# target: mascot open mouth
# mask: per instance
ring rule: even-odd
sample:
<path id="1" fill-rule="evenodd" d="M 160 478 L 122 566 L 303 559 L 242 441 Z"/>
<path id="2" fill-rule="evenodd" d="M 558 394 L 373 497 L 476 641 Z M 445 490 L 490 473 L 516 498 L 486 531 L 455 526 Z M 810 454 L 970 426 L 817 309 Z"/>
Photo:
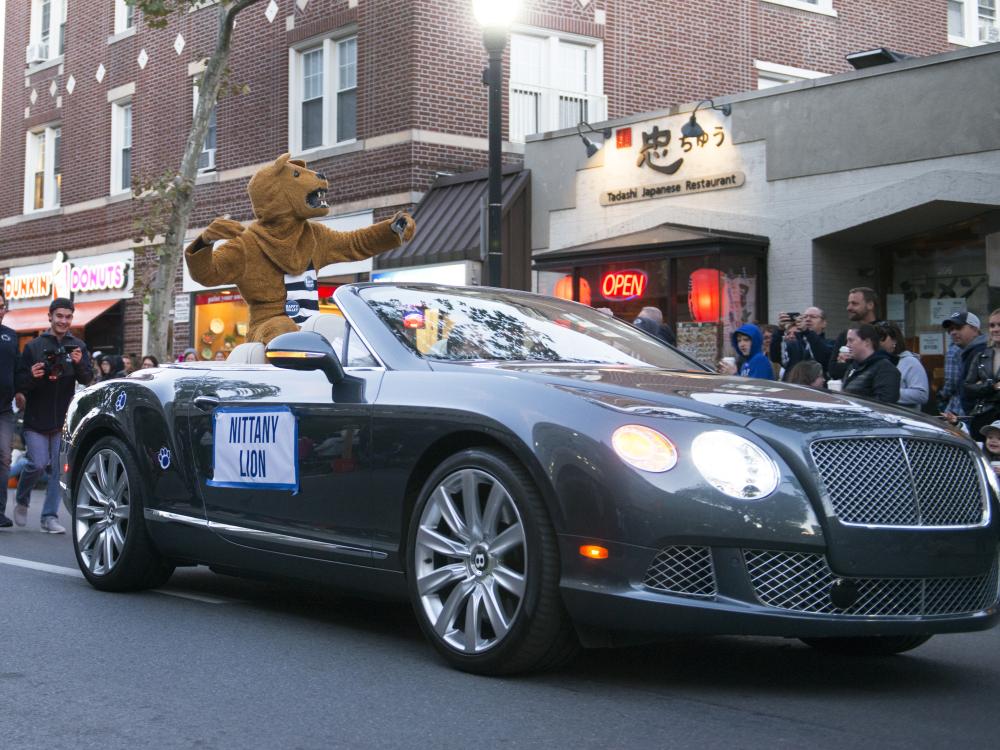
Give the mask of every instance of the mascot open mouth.
<path id="1" fill-rule="evenodd" d="M 318 189 L 309 193 L 306 197 L 307 205 L 311 208 L 327 208 L 329 207 L 326 201 L 326 190 L 322 189 Z"/>

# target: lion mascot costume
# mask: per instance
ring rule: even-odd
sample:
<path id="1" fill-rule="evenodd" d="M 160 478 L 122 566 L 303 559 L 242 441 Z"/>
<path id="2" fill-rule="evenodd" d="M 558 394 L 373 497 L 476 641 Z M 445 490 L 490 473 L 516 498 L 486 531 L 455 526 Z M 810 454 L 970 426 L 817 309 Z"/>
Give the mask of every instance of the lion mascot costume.
<path id="1" fill-rule="evenodd" d="M 298 330 L 297 324 L 318 313 L 317 271 L 330 263 L 362 260 L 398 246 L 413 237 L 416 224 L 407 213 L 398 213 L 391 219 L 349 232 L 339 232 L 309 220 L 328 214 L 329 208 L 325 199 L 328 183 L 324 175 L 307 169 L 303 161 L 292 158 L 286 153 L 254 174 L 249 182 L 248 191 L 256 219 L 247 227 L 229 219 L 215 219 L 184 251 L 191 278 L 207 287 L 234 283 L 249 306 L 250 316 L 247 341 L 267 343 L 280 334 Z"/>

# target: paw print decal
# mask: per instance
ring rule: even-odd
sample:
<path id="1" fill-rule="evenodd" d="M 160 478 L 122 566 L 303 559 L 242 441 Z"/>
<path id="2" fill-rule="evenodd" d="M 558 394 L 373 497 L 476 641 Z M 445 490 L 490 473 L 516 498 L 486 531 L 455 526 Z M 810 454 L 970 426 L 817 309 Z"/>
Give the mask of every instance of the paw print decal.
<path id="1" fill-rule="evenodd" d="M 116 411 L 121 411 L 125 407 L 127 398 L 125 391 L 119 393 L 116 399 L 115 403 L 115 407 Z"/>
<path id="2" fill-rule="evenodd" d="M 169 468 L 171 461 L 171 454 L 168 448 L 162 447 L 158 453 L 158 458 L 159 464 L 164 471 Z"/>

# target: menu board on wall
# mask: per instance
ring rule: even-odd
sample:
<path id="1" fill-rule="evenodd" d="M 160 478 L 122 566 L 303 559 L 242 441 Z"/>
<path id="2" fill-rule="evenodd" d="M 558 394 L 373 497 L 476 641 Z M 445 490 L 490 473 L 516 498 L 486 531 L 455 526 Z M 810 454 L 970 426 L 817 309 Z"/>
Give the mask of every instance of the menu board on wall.
<path id="1" fill-rule="evenodd" d="M 719 327 L 717 323 L 678 322 L 677 326 L 677 345 L 680 350 L 704 364 L 714 369 L 719 358 L 718 343 L 718 331 Z"/>

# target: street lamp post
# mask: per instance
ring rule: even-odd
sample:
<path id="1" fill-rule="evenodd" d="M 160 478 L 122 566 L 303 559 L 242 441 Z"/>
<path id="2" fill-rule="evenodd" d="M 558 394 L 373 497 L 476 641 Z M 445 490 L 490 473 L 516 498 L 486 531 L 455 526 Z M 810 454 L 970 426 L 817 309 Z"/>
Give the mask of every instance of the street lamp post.
<path id="1" fill-rule="evenodd" d="M 473 10 L 476 18 L 483 30 L 483 42 L 488 55 L 489 64 L 484 74 L 484 81 L 488 87 L 488 137 L 489 149 L 488 172 L 487 255 L 487 277 L 489 286 L 497 287 L 501 286 L 502 262 L 502 245 L 501 232 L 502 208 L 502 60 L 507 41 L 510 23 L 516 15 L 520 4 L 518 0 L 473 0 Z"/>

